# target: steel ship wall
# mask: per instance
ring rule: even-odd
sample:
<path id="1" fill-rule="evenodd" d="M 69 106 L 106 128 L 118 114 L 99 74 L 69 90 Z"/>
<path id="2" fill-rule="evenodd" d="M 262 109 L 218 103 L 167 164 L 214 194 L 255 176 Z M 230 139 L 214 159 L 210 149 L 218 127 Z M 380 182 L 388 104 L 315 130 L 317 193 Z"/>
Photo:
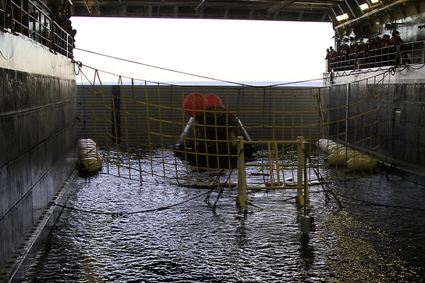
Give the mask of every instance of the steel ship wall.
<path id="1" fill-rule="evenodd" d="M 396 71 L 394 75 L 387 79 L 385 87 L 387 93 L 384 97 L 382 107 L 385 114 L 380 118 L 379 127 L 383 134 L 379 136 L 375 133 L 369 132 L 369 129 L 360 129 L 356 123 L 356 119 L 351 119 L 346 125 L 344 116 L 347 114 L 343 111 L 332 113 L 330 119 L 334 121 L 342 119 L 340 123 L 334 123 L 334 128 L 330 128 L 330 134 L 348 132 L 347 141 L 352 144 L 369 137 L 373 135 L 376 140 L 371 143 L 373 145 L 384 144 L 385 146 L 379 149 L 381 156 L 391 163 L 402 165 L 409 167 L 425 168 L 425 82 L 420 78 L 425 78 L 425 70 L 414 70 L 408 71 Z M 356 91 L 348 90 L 348 87 L 340 88 L 331 88 L 331 100 L 330 105 L 337 105 L 339 100 L 348 100 L 350 105 L 355 101 L 361 101 L 362 97 L 366 91 L 366 85 L 360 85 Z M 361 110 L 364 112 L 373 111 L 374 103 L 369 103 L 369 108 Z M 355 109 L 350 109 L 348 116 L 353 117 Z M 408 79 L 418 78 L 418 81 L 413 82 Z M 348 92 L 350 97 L 345 97 Z M 339 137 L 344 140 L 344 135 Z M 335 81 L 342 81 L 342 79 L 338 79 Z M 343 92 L 344 97 L 340 98 Z M 371 144 L 368 141 L 364 144 Z M 381 137 L 381 142 L 377 141 Z M 344 79 L 346 82 L 349 78 Z M 335 129 L 339 126 L 339 130 Z"/>
<path id="2" fill-rule="evenodd" d="M 57 209 L 51 209 L 53 201 L 57 202 L 66 195 L 63 190 L 71 187 L 77 161 L 76 102 L 77 93 L 73 65 L 70 59 L 60 54 L 56 54 L 44 46 L 21 34 L 14 34 L 5 30 L 0 32 L 0 191 L 0 281 L 8 281 L 10 275 L 16 275 L 26 255 L 30 253 L 35 241 L 34 234 L 42 234 L 40 223 L 45 227 L 54 220 L 58 213 Z"/>
<path id="3" fill-rule="evenodd" d="M 425 68 L 425 29 L 422 25 L 425 19 L 425 13 L 414 17 L 408 17 L 399 21 L 397 29 L 408 46 L 420 46 L 408 55 L 415 55 L 413 61 L 407 64 L 389 64 L 385 67 L 350 69 L 325 73 L 324 78 L 324 85 L 327 86 L 325 96 L 328 104 L 331 108 L 341 104 L 341 101 L 347 101 L 347 105 L 353 105 L 357 101 L 362 101 L 366 95 L 372 95 L 372 92 L 384 92 L 380 104 L 381 110 L 378 124 L 374 129 L 382 130 L 382 136 L 370 129 L 360 129 L 355 119 L 349 119 L 347 124 L 344 117 L 354 117 L 355 111 L 372 112 L 377 103 L 372 102 L 363 104 L 361 109 L 347 108 L 348 114 L 340 108 L 330 113 L 329 120 L 342 122 L 333 123 L 333 128 L 329 129 L 330 135 L 347 132 L 347 142 L 351 144 L 367 139 L 373 136 L 375 140 L 371 142 L 365 142 L 366 150 L 371 150 L 376 155 L 394 166 L 398 165 L 406 169 L 425 175 Z M 386 72 L 387 74 L 378 78 L 385 78 L 374 87 L 371 81 L 366 79 Z M 380 144 L 385 145 L 377 150 L 372 147 Z M 345 136 L 341 135 L 337 138 L 343 141 Z M 421 177 L 420 182 L 424 182 L 425 178 Z M 385 34 L 391 31 L 383 30 Z"/>

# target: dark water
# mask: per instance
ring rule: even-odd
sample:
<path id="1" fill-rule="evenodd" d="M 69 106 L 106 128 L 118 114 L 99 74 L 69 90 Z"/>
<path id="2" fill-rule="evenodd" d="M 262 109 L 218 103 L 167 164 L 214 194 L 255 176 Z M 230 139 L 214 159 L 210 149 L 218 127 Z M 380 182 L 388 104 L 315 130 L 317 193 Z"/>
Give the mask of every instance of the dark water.
<path id="1" fill-rule="evenodd" d="M 248 194 L 249 200 L 252 204 L 247 212 L 240 211 L 235 205 L 236 190 L 225 189 L 215 208 L 213 204 L 219 192 L 212 192 L 209 204 L 204 201 L 209 190 L 170 185 L 167 181 L 144 182 L 103 174 L 88 179 L 80 178 L 76 190 L 67 205 L 77 210 L 65 209 L 57 225 L 52 232 L 50 241 L 44 248 L 37 263 L 28 275 L 27 282 L 421 282 L 425 275 L 425 262 L 424 187 L 404 181 L 396 176 L 389 176 L 389 181 L 383 172 L 369 176 L 347 176 L 348 180 L 339 182 L 334 191 L 343 207 L 333 198 L 327 200 L 320 185 L 310 186 L 312 208 L 311 215 L 315 216 L 316 232 L 310 233 L 310 241 L 306 243 L 300 241 L 301 232 L 293 191 L 262 191 Z"/>

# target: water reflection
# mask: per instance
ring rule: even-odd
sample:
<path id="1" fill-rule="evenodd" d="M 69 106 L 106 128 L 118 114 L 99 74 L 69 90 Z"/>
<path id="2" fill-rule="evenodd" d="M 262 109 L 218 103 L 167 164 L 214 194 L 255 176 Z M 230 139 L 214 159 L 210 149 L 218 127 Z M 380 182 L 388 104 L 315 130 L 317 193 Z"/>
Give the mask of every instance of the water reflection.
<path id="1" fill-rule="evenodd" d="M 240 210 L 235 219 L 239 222 L 235 231 L 235 235 L 234 235 L 236 246 L 239 250 L 243 248 L 247 245 L 249 244 L 247 234 L 245 223 L 248 213 L 247 211 L 240 212 Z"/>
<path id="2" fill-rule="evenodd" d="M 338 185 L 335 190 L 343 205 L 341 210 L 333 199 L 327 201 L 320 186 L 311 186 L 312 213 L 315 217 L 316 232 L 311 233 L 309 241 L 301 242 L 301 233 L 293 191 L 269 191 L 249 193 L 249 201 L 257 206 L 250 206 L 249 212 L 240 212 L 235 205 L 236 190 L 225 190 L 214 208 L 211 204 L 205 204 L 203 191 L 155 182 L 141 182 L 101 174 L 88 180 L 79 179 L 78 189 L 67 204 L 78 210 L 65 210 L 51 237 L 50 243 L 46 246 L 38 268 L 34 268 L 28 277 L 28 282 L 420 282 L 425 275 L 423 261 L 425 228 L 421 225 L 425 212 L 419 209 L 408 210 L 402 207 L 421 208 L 425 193 L 423 187 L 408 183 L 396 177 L 391 177 L 389 183 L 384 175 L 379 174 L 360 178 L 356 176 Z M 170 205 L 194 198 L 177 206 Z M 153 210 L 162 207 L 169 209 Z"/>
<path id="3" fill-rule="evenodd" d="M 313 246 L 308 242 L 310 241 L 301 240 L 300 243 L 301 243 L 300 248 L 300 257 L 304 262 L 304 266 L 307 271 L 308 271 L 309 268 L 313 266 L 315 258 L 315 255 L 314 246 Z"/>

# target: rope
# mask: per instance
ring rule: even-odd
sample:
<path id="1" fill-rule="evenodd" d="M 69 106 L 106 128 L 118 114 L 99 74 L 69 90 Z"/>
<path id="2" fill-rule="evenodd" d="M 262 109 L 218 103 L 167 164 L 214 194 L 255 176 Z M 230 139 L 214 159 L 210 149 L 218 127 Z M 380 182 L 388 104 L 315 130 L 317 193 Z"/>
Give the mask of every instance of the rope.
<path id="1" fill-rule="evenodd" d="M 313 170 L 317 177 L 319 182 L 322 187 L 326 197 L 329 201 L 329 195 L 332 195 L 340 208 L 343 208 L 342 204 L 338 198 L 336 196 L 332 189 L 321 174 L 312 160 L 309 154 L 307 152 L 306 155 L 310 163 Z"/>
<path id="2" fill-rule="evenodd" d="M 235 82 L 219 79 L 214 78 L 206 76 L 198 75 L 191 73 L 180 71 L 175 70 L 167 68 L 139 62 L 122 58 L 117 57 L 100 53 L 83 49 L 78 48 L 74 48 L 74 49 L 93 54 L 101 56 L 130 63 L 158 69 L 176 73 L 187 75 L 191 76 L 210 80 L 223 82 L 238 85 L 244 86 L 246 84 Z"/>
<path id="3" fill-rule="evenodd" d="M 425 211 L 425 208 L 419 208 L 404 206 L 392 205 L 384 204 L 373 202 L 368 201 L 363 199 L 356 198 L 341 194 L 335 194 L 342 197 L 346 199 L 354 200 L 360 202 L 361 202 L 367 205 L 380 206 L 388 208 L 393 208 L 404 209 L 420 211 Z"/>
<path id="4" fill-rule="evenodd" d="M 224 172 L 224 169 L 221 169 L 218 174 L 216 180 L 213 184 L 210 191 L 209 191 L 205 200 L 204 201 L 204 202 L 209 203 L 209 199 L 211 194 L 214 189 L 217 189 L 218 186 L 220 189 L 219 193 L 213 205 L 213 209 L 215 209 L 217 203 L 223 194 L 225 186 L 228 182 L 230 179 L 231 175 L 233 172 L 236 166 L 236 164 L 232 164 L 235 165 L 230 167 L 232 167 L 225 182 L 223 183 L 219 182 L 220 175 Z M 237 161 L 242 153 L 242 149 L 238 154 L 238 155 L 235 161 L 237 164 Z M 231 156 L 228 156 L 229 161 L 230 163 Z"/>
<path id="5" fill-rule="evenodd" d="M 116 217 L 135 214 L 139 214 L 165 210 L 185 203 L 190 201 L 201 197 L 207 194 L 209 192 L 204 192 L 206 193 L 203 193 L 178 203 L 173 204 L 157 208 L 128 212 L 105 212 L 89 210 L 80 209 L 73 207 L 68 206 L 59 204 L 57 203 L 53 203 L 53 205 L 66 209 L 80 212 L 89 214 L 102 215 L 110 215 L 114 217 Z"/>
<path id="6" fill-rule="evenodd" d="M 299 84 L 312 81 L 319 81 L 323 78 L 319 78 L 297 81 L 280 83 L 267 86 L 258 86 L 232 81 L 214 78 L 212 77 L 194 74 L 192 73 L 180 71 L 168 68 L 153 65 L 135 61 L 105 54 L 88 50 L 75 47 L 74 50 L 78 50 L 100 56 L 102 56 L 116 60 L 118 60 L 147 67 L 153 68 L 185 75 L 188 75 L 194 77 L 201 78 L 213 81 L 222 82 L 234 85 L 254 87 L 255 88 L 273 87 L 282 86 L 286 85 Z M 101 70 L 103 72 L 113 75 L 117 75 L 119 74 L 112 73 L 107 71 Z M 149 81 L 149 82 L 158 83 L 158 82 Z M 94 69 L 96 68 L 90 67 L 88 67 Z"/>
<path id="7" fill-rule="evenodd" d="M 14 55 L 16 50 L 17 50 L 18 40 L 14 40 L 15 42 L 15 43 L 12 49 L 13 49 L 12 53 L 10 54 L 9 58 L 6 58 L 5 54 L 3 54 L 3 53 L 0 49 L 0 53 L 1 57 L 2 57 L 7 61 L 11 59 Z"/>
<path id="8" fill-rule="evenodd" d="M 320 137 L 341 139 L 345 136 L 351 137 L 350 142 L 356 146 L 369 146 L 371 151 L 376 151 L 384 146 L 381 140 L 387 130 L 373 131 L 376 123 L 380 123 L 382 109 L 382 98 L 389 92 L 381 87 L 391 76 L 392 69 L 379 73 L 373 73 L 374 77 L 358 80 L 367 85 L 365 89 L 356 88 L 356 82 L 344 85 L 336 85 L 325 88 L 312 88 L 308 91 L 292 88 L 275 90 L 268 86 L 262 86 L 254 90 L 243 84 L 239 87 L 219 88 L 199 86 L 181 86 L 156 83 L 152 86 L 146 81 L 139 82 L 132 78 L 130 85 L 123 84 L 123 77 L 119 76 L 118 84 L 112 88 L 102 84 L 99 70 L 95 69 L 94 80 L 89 80 L 82 70 L 83 64 L 74 60 L 76 70 L 90 85 L 80 84 L 82 99 L 79 118 L 81 123 L 79 135 L 91 136 L 105 150 L 104 163 L 109 173 L 110 168 L 121 177 L 127 175 L 132 179 L 135 174 L 146 180 L 157 178 L 175 180 L 182 186 L 209 184 L 208 188 L 211 192 L 220 190 L 216 203 L 221 196 L 223 188 L 229 183 L 233 170 L 229 173 L 227 180 L 223 183 L 220 176 L 223 171 L 215 168 L 195 168 L 176 155 L 175 143 L 188 121 L 181 103 L 189 92 L 218 92 L 228 108 L 236 108 L 247 119 L 251 118 L 252 125 L 244 127 L 249 132 L 255 132 L 256 138 L 266 140 L 303 135 L 308 142 Z M 293 147 L 281 149 L 286 151 L 285 158 L 293 162 L 298 159 Z M 338 202 L 338 196 L 329 188 L 323 188 L 327 197 L 333 197 Z M 349 123 L 353 123 L 357 120 L 358 127 L 352 133 L 345 127 Z M 329 95 L 329 105 L 325 104 L 319 96 L 323 90 L 325 96 Z M 192 153 L 205 157 L 205 152 L 199 151 L 195 142 Z M 178 71 L 123 59 L 127 62 L 155 67 L 176 72 Z M 324 187 L 329 176 L 318 176 L 320 182 Z M 340 174 L 347 174 L 337 169 L 333 173 L 335 178 L 343 178 Z M 375 105 L 369 111 L 357 111 L 370 104 Z M 268 176 L 262 173 L 258 181 L 265 183 Z M 217 178 L 212 177 L 211 170 L 219 170 Z M 199 144 L 208 143 L 209 139 L 199 138 Z M 295 178 L 293 169 L 281 168 L 285 170 Z M 314 170 L 325 164 L 313 165 L 312 175 Z M 259 155 L 255 158 L 259 161 L 267 156 Z M 246 110 L 248 101 L 253 104 Z M 282 86 L 294 82 L 273 85 Z M 360 129 L 371 129 L 370 133 Z M 192 143 L 192 136 L 186 140 Z M 118 60 L 122 60 L 116 57 L 108 56 Z M 253 92 L 253 96 L 245 97 Z M 265 168 L 260 167 L 259 173 Z"/>

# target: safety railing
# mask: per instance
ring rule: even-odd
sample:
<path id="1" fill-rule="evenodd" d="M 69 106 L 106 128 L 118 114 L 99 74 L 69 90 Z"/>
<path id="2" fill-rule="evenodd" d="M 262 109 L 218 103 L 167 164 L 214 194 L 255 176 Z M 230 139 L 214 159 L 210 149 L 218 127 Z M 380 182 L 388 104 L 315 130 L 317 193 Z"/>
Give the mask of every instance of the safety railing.
<path id="1" fill-rule="evenodd" d="M 50 16 L 51 12 L 44 4 L 37 3 L 27 0 L 17 1 L 7 0 L 0 3 L 0 27 L 3 32 L 5 31 L 24 35 L 48 47 L 52 52 L 59 53 L 69 58 L 72 58 L 74 44 L 73 31 L 68 28 L 66 21 L 66 19 L 53 20 Z"/>
<path id="2" fill-rule="evenodd" d="M 314 217 L 309 216 L 310 205 L 308 185 L 307 162 L 307 157 L 305 145 L 306 143 L 304 137 L 299 136 L 297 140 L 283 141 L 245 141 L 240 135 L 238 138 L 238 191 L 236 201 L 237 205 L 246 211 L 248 207 L 247 190 L 278 189 L 297 189 L 296 203 L 299 207 L 303 207 L 303 213 L 299 213 L 301 227 L 304 237 L 308 237 L 308 233 L 315 231 Z M 269 171 L 270 182 L 260 186 L 248 186 L 246 179 L 246 167 L 260 167 L 265 170 Z M 245 144 L 253 144 L 266 146 L 266 162 L 262 163 L 246 163 L 244 152 Z M 284 145 L 290 144 L 296 146 L 296 152 L 292 152 L 298 157 L 291 162 L 287 162 L 284 153 L 279 149 L 279 145 Z M 289 169 L 291 171 L 296 171 L 296 181 L 289 185 L 285 179 L 285 172 Z"/>
<path id="3" fill-rule="evenodd" d="M 366 51 L 333 57 L 328 60 L 328 71 L 342 71 L 373 68 L 389 66 L 397 66 L 403 64 L 424 64 L 425 62 L 424 58 L 425 52 L 423 41 L 416 41 L 418 42 L 405 43 L 398 45 L 389 46 Z"/>
<path id="4" fill-rule="evenodd" d="M 243 137 L 238 137 L 238 189 L 237 204 L 246 210 L 247 206 L 247 196 L 246 191 L 249 190 L 274 189 L 297 189 L 297 203 L 301 206 L 308 206 L 309 204 L 308 182 L 307 169 L 307 160 L 305 150 L 305 145 L 306 143 L 303 137 L 298 137 L 298 140 L 278 141 L 247 141 L 243 140 Z M 260 167 L 265 170 L 269 171 L 268 175 L 270 179 L 270 182 L 260 186 L 248 186 L 246 180 L 246 167 Z M 245 144 L 253 144 L 266 146 L 266 162 L 262 163 L 246 163 L 245 161 L 244 148 Z M 291 144 L 296 146 L 296 152 L 297 156 L 293 163 L 285 161 L 285 157 L 281 150 L 279 152 L 279 145 L 284 145 L 286 144 Z M 289 167 L 291 171 L 294 167 L 296 172 L 296 183 L 286 184 L 284 173 Z"/>

